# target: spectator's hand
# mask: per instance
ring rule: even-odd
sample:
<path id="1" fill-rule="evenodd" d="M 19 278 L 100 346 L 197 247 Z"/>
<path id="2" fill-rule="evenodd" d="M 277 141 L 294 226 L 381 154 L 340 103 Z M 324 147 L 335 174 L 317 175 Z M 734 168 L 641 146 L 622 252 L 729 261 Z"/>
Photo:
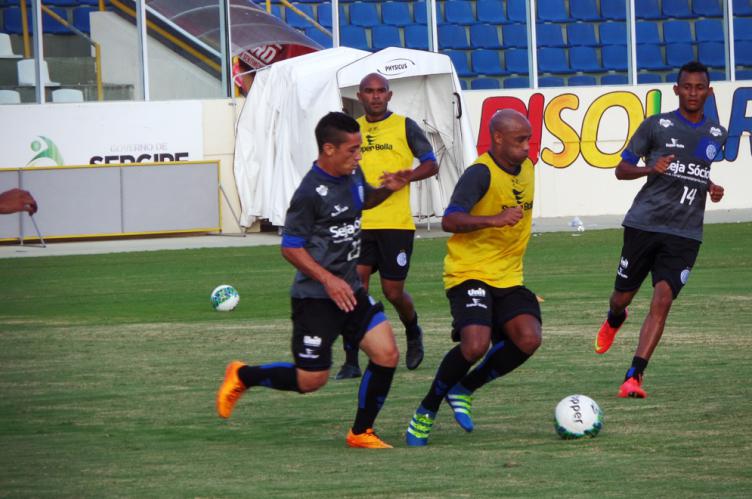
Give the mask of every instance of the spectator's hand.
<path id="1" fill-rule="evenodd" d="M 0 214 L 8 214 L 26 210 L 29 214 L 33 214 L 37 212 L 37 205 L 36 201 L 31 194 L 27 191 L 16 188 L 0 193 Z"/>

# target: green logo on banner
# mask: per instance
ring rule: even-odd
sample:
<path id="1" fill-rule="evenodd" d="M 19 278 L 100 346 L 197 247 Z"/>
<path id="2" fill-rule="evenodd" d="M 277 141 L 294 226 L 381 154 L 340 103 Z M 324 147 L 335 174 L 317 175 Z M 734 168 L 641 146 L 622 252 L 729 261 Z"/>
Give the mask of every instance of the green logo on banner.
<path id="1" fill-rule="evenodd" d="M 31 149 L 36 155 L 27 164 L 26 166 L 43 166 L 44 160 L 50 160 L 55 166 L 62 166 L 64 162 L 63 158 L 58 148 L 53 141 L 48 138 L 43 136 L 40 136 L 29 145 Z"/>

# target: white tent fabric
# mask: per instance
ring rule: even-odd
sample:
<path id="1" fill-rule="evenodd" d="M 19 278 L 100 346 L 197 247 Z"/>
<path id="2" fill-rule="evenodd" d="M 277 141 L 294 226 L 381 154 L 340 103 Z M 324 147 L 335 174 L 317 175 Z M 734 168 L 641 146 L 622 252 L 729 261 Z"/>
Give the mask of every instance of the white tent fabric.
<path id="1" fill-rule="evenodd" d="M 389 107 L 392 111 L 411 117 L 425 130 L 435 149 L 440 167 L 439 176 L 411 185 L 413 215 L 417 217 L 441 216 L 460 174 L 476 155 L 472 142 L 469 121 L 466 116 L 457 117 L 463 107 L 459 82 L 449 57 L 435 53 L 395 48 L 389 48 L 373 54 L 350 48 L 341 47 L 317 52 L 279 62 L 257 74 L 238 121 L 234 169 L 241 205 L 241 225 L 247 227 L 260 218 L 268 219 L 273 225 L 283 225 L 285 213 L 293 193 L 318 154 L 313 131 L 318 121 L 326 112 L 343 110 L 343 100 L 354 99 L 360 79 L 368 73 L 379 72 L 388 78 L 394 95 Z"/>

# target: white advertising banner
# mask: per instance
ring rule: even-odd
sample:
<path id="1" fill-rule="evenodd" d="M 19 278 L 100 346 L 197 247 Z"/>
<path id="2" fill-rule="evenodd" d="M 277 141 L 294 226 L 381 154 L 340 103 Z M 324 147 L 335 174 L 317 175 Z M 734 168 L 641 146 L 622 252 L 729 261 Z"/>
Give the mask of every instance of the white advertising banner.
<path id="1" fill-rule="evenodd" d="M 14 168 L 32 166 L 47 167 L 69 165 L 90 165 L 187 161 L 203 160 L 203 131 L 202 106 L 200 101 L 166 101 L 162 102 L 125 102 L 58 104 L 42 104 L 2 106 L 0 110 L 0 168 Z"/>
<path id="2" fill-rule="evenodd" d="M 545 217 L 624 214 L 645 180 L 620 181 L 615 178 L 614 170 L 629 139 L 646 116 L 678 109 L 678 100 L 670 84 L 655 85 L 615 86 L 478 91 L 464 92 L 478 151 L 485 152 L 490 144 L 489 121 L 494 112 L 503 108 L 515 109 L 527 115 L 533 128 L 530 156 L 536 164 L 536 189 L 534 217 Z M 752 82 L 712 82 L 715 93 L 706 103 L 705 112 L 730 131 L 724 152 L 724 160 L 713 164 L 711 179 L 726 188 L 725 198 L 719 203 L 707 203 L 707 209 L 752 209 L 752 199 L 748 188 L 752 183 Z"/>

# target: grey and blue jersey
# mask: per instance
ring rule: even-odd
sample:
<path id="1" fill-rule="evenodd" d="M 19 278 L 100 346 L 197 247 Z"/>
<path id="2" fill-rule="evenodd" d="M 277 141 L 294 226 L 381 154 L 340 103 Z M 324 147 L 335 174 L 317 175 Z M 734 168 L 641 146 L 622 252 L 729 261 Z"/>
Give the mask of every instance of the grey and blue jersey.
<path id="1" fill-rule="evenodd" d="M 722 157 L 722 149 L 727 137 L 727 130 L 706 116 L 698 123 L 689 122 L 677 111 L 650 116 L 642 123 L 632 137 L 622 156 L 623 160 L 636 165 L 642 157 L 647 166 L 652 166 L 659 157 L 670 155 L 675 157 L 664 174 L 651 174 L 635 198 L 623 222 L 623 226 L 654 232 L 664 233 L 702 241 L 705 205 L 709 185 L 711 162 Z"/>
<path id="2" fill-rule="evenodd" d="M 368 192 L 374 189 L 367 184 L 359 167 L 351 175 L 338 177 L 329 175 L 315 163 L 304 177 L 292 197 L 286 216 L 281 246 L 291 248 L 304 248 L 316 262 L 335 275 L 348 282 L 355 292 L 362 286 L 356 270 L 360 247 L 361 217 L 364 201 Z M 296 298 L 329 298 L 323 285 L 317 281 L 298 271 L 291 286 L 291 297 Z"/>

